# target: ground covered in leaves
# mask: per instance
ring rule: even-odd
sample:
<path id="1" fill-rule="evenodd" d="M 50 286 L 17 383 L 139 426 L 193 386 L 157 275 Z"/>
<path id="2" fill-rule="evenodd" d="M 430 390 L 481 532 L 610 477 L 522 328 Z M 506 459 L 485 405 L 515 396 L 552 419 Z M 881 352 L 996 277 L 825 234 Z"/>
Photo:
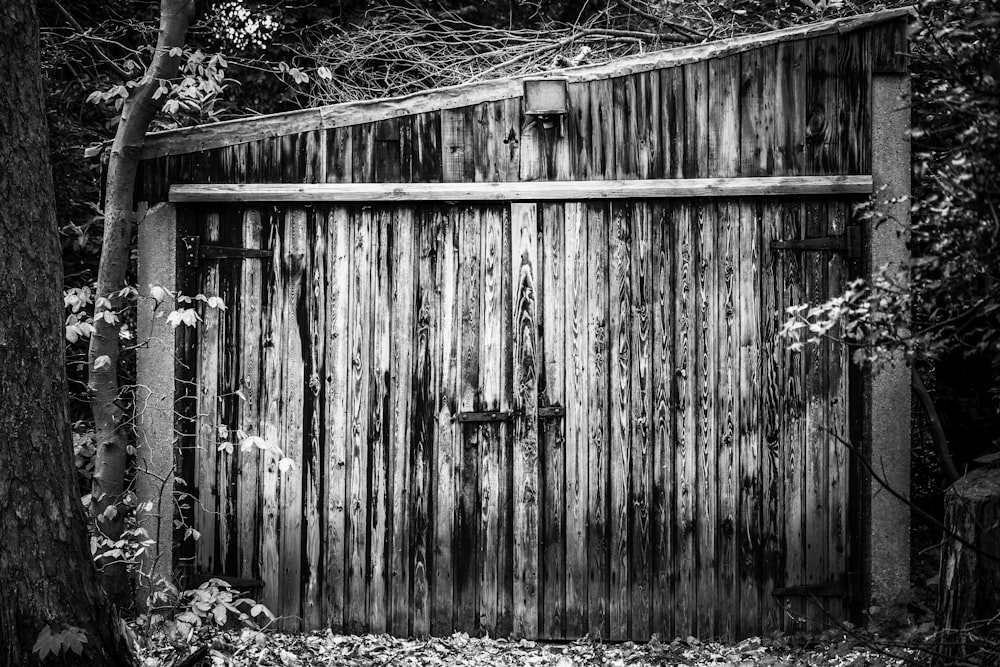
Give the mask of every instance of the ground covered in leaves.
<path id="1" fill-rule="evenodd" d="M 896 667 L 912 663 L 912 652 L 877 644 L 843 632 L 831 632 L 809 640 L 793 637 L 770 639 L 753 638 L 730 644 L 701 642 L 694 638 L 666 642 L 655 639 L 646 644 L 624 643 L 608 644 L 585 639 L 569 643 L 550 643 L 472 637 L 459 633 L 449 637 L 424 640 L 401 639 L 384 635 L 336 635 L 331 632 L 293 635 L 245 630 L 217 634 L 201 646 L 187 644 L 150 646 L 142 652 L 143 667 L 173 667 L 181 665 L 310 667 L 315 666 L 427 666 L 507 667 L 664 666 L 749 667 L 759 665 L 777 667 Z"/>

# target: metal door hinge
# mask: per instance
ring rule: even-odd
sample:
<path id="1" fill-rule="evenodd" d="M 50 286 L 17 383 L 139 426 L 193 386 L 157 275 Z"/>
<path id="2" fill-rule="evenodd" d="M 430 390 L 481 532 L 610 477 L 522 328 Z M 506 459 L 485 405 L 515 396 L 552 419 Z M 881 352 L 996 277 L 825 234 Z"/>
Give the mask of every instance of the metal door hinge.
<path id="1" fill-rule="evenodd" d="M 863 247 L 862 230 L 860 226 L 849 226 L 842 235 L 801 239 L 776 240 L 771 243 L 771 248 L 775 250 L 823 251 L 845 252 L 848 258 L 854 259 L 862 257 Z"/>
<path id="2" fill-rule="evenodd" d="M 202 244 L 198 236 L 185 236 L 181 238 L 184 246 L 184 268 L 195 269 L 198 265 L 199 259 L 235 259 L 258 258 L 269 258 L 273 255 L 270 250 L 253 249 L 207 244 Z"/>
<path id="3" fill-rule="evenodd" d="M 496 422 L 509 421 L 513 419 L 513 413 L 506 411 L 481 411 L 479 412 L 468 411 L 457 413 L 456 418 L 458 422 L 463 423 L 477 422 L 478 423 L 491 423 Z"/>
<path id="4" fill-rule="evenodd" d="M 772 591 L 772 596 L 777 597 L 849 597 L 850 589 L 849 583 L 846 574 L 832 581 L 820 583 L 803 585 L 799 585 L 776 588 Z"/>
<path id="5" fill-rule="evenodd" d="M 552 406 L 539 407 L 537 410 L 537 417 L 541 419 L 548 418 L 563 418 L 566 411 L 564 407 L 556 405 Z"/>

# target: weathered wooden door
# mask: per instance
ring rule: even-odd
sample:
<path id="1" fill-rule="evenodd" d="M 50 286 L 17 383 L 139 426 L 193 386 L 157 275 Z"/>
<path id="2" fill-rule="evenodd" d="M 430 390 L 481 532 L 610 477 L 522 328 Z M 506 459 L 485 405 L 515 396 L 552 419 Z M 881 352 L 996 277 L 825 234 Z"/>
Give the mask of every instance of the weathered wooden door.
<path id="1" fill-rule="evenodd" d="M 837 587 L 848 567 L 848 456 L 836 439 L 848 435 L 847 351 L 833 341 L 798 353 L 777 337 L 786 306 L 839 293 L 847 271 L 840 252 L 778 249 L 776 243 L 843 234 L 849 201 L 745 198 L 541 203 L 336 205 L 224 208 L 183 218 L 202 246 L 192 289 L 225 297 L 227 311 L 204 311 L 201 327 L 184 335 L 180 367 L 189 373 L 185 450 L 198 541 L 193 553 L 195 573 L 240 578 L 292 628 L 305 626 L 412 635 L 468 632 L 555 638 L 641 639 L 689 634 L 743 636 L 792 625 L 780 603 L 819 622 L 824 614 L 800 596 L 776 598 L 773 593 L 827 592 L 834 615 L 842 609 Z M 240 450 L 250 435 L 274 447 Z"/>

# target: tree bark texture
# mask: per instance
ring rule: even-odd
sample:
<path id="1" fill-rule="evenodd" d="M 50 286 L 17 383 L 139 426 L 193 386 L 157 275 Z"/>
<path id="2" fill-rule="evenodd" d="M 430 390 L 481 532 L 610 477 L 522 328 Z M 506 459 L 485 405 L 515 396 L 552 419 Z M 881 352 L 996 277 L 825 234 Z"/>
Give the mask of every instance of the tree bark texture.
<path id="1" fill-rule="evenodd" d="M 126 284 L 134 217 L 133 193 L 142 146 L 150 123 L 166 99 L 166 95 L 153 99 L 162 82 L 169 81 L 177 75 L 181 56 L 170 55 L 171 49 L 183 46 L 187 29 L 194 13 L 194 0 L 161 0 L 159 32 L 155 54 L 139 86 L 134 87 L 124 105 L 109 159 L 104 213 L 105 223 L 96 294 L 109 298 L 111 310 L 118 311 L 123 305 L 118 293 Z M 101 312 L 107 308 L 95 308 L 95 329 L 89 347 L 89 385 L 97 442 L 92 492 L 92 512 L 99 530 L 114 541 L 122 535 L 122 511 L 116 512 L 109 517 L 103 516 L 108 507 L 119 503 L 125 488 L 128 434 L 124 426 L 127 415 L 120 401 L 119 366 L 119 325 L 102 319 Z M 128 599 L 128 581 L 123 564 L 102 562 L 105 588 L 115 601 L 124 604 Z M 104 356 L 109 361 L 98 368 L 96 362 Z"/>
<path id="2" fill-rule="evenodd" d="M 950 487 L 946 493 L 945 526 L 978 548 L 974 549 L 953 539 L 948 539 L 942 552 L 938 609 L 938 623 L 942 628 L 961 630 L 971 622 L 988 619 L 1000 613 L 1000 467 L 991 467 L 972 471 Z"/>
<path id="3" fill-rule="evenodd" d="M 85 517 L 76 484 L 67 411 L 61 287 L 63 278 L 58 241 L 40 67 L 36 5 L 30 0 L 6 0 L 0 4 L 0 79 L 4 86 L 0 102 L 0 260 L 0 470 L 0 665 L 32 665 L 39 662 L 31 647 L 46 624 L 57 634 L 70 625 L 82 629 L 87 637 L 83 655 L 63 654 L 61 665 L 131 665 L 134 661 L 115 614 L 101 588 L 89 549 Z"/>

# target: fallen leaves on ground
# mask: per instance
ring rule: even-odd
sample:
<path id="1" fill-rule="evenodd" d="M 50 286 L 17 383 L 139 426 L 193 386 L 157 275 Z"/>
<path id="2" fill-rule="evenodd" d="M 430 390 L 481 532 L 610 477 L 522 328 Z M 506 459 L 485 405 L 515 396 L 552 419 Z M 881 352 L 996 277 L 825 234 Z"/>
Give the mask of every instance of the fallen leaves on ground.
<path id="1" fill-rule="evenodd" d="M 619 667 L 665 666 L 746 667 L 902 667 L 904 660 L 881 649 L 861 645 L 847 635 L 825 635 L 820 639 L 807 642 L 790 638 L 771 639 L 751 638 L 735 643 L 701 642 L 692 637 L 665 642 L 655 638 L 647 643 L 605 643 L 584 639 L 568 643 L 541 642 L 473 637 L 463 633 L 425 640 L 402 639 L 386 635 L 338 635 L 329 631 L 309 634 L 285 634 L 245 629 L 241 631 L 219 633 L 207 641 L 212 645 L 209 654 L 200 664 L 213 666 L 308 667 L 316 666 L 359 667 L 384 666 L 417 667 L 442 665 L 460 667 L 585 667 L 596 666 Z M 149 646 L 142 652 L 143 667 L 169 667 L 179 663 L 199 646 Z"/>

